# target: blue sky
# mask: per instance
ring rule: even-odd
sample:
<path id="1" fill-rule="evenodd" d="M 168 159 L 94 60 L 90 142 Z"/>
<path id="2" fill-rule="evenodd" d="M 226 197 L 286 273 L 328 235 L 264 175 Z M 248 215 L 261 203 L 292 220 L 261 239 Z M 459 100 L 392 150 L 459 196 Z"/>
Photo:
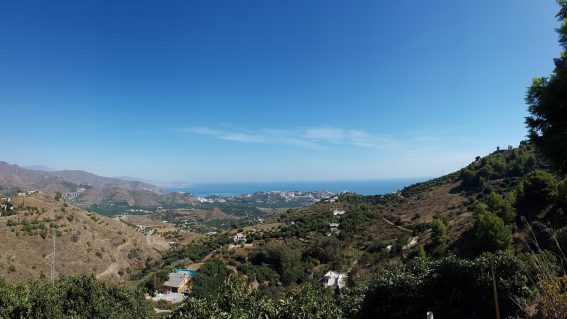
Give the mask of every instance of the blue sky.
<path id="1" fill-rule="evenodd" d="M 159 181 L 214 182 L 243 181 L 297 181 L 342 180 L 435 176 L 454 170 L 499 146 L 516 145 L 526 136 L 524 94 L 533 77 L 548 75 L 553 67 L 552 59 L 559 54 L 554 17 L 558 7 L 553 0 L 451 1 L 343 1 L 323 0 L 249 1 L 24 1 L 0 2 L 0 103 L 3 137 L 0 160 L 21 165 L 41 164 L 61 169 L 81 169 L 107 176 L 132 176 Z"/>

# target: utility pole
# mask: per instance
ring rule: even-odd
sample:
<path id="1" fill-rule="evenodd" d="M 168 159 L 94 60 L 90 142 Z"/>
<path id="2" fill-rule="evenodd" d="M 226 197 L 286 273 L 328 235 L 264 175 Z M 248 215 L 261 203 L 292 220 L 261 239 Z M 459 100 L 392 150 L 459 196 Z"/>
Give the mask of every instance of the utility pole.
<path id="1" fill-rule="evenodd" d="M 52 247 L 51 266 L 51 285 L 54 286 L 55 278 L 55 264 L 56 244 L 56 229 L 54 228 L 52 228 Z"/>

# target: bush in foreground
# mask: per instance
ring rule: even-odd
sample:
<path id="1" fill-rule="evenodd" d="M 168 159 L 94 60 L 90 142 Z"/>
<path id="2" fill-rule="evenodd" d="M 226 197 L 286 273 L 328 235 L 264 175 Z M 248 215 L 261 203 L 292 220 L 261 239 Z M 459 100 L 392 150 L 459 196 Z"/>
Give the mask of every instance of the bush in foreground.
<path id="1" fill-rule="evenodd" d="M 147 318 L 148 314 L 145 301 L 141 292 L 137 290 L 132 290 L 99 281 L 93 276 L 79 275 L 81 276 L 64 277 L 57 281 L 54 286 L 44 282 L 35 282 L 23 285 L 10 285 L 0 279 L 0 318 L 77 318 L 118 318 L 122 319 Z"/>

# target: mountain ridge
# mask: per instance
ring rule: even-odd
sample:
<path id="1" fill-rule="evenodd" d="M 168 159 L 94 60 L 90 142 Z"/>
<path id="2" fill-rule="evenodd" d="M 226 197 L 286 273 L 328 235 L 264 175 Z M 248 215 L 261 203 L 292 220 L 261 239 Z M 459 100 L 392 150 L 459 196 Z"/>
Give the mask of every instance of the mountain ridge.
<path id="1" fill-rule="evenodd" d="M 62 193 L 66 199 L 71 200 L 86 206 L 108 202 L 113 203 L 125 203 L 129 206 L 140 206 L 155 207 L 167 204 L 185 204 L 195 202 L 196 198 L 188 194 L 168 193 L 161 188 L 152 184 L 140 181 L 131 181 L 108 177 L 99 176 L 95 174 L 80 170 L 40 171 L 27 169 L 15 164 L 10 164 L 4 161 L 0 161 L 0 193 L 7 194 L 12 194 L 18 191 L 39 190 L 51 194 Z"/>

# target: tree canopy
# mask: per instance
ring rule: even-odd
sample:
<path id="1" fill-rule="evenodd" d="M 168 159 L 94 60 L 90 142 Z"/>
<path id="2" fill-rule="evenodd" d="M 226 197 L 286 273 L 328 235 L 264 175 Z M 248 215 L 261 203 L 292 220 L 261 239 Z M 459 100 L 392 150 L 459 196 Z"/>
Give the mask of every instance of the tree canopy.
<path id="1" fill-rule="evenodd" d="M 199 297 L 206 297 L 215 294 L 226 278 L 230 272 L 224 264 L 224 263 L 217 259 L 211 259 L 204 263 L 195 277 L 192 281 L 192 295 Z"/>
<path id="2" fill-rule="evenodd" d="M 559 58 L 554 59 L 555 67 L 552 73 L 549 77 L 540 77 L 533 79 L 532 84 L 527 93 L 526 100 L 530 114 L 525 120 L 529 133 L 530 138 L 533 142 L 556 168 L 562 174 L 567 174 L 567 56 L 566 52 L 567 48 L 567 1 L 559 0 L 558 2 L 561 7 L 557 17 L 562 24 L 557 30 L 559 34 L 559 41 L 563 49 Z"/>

